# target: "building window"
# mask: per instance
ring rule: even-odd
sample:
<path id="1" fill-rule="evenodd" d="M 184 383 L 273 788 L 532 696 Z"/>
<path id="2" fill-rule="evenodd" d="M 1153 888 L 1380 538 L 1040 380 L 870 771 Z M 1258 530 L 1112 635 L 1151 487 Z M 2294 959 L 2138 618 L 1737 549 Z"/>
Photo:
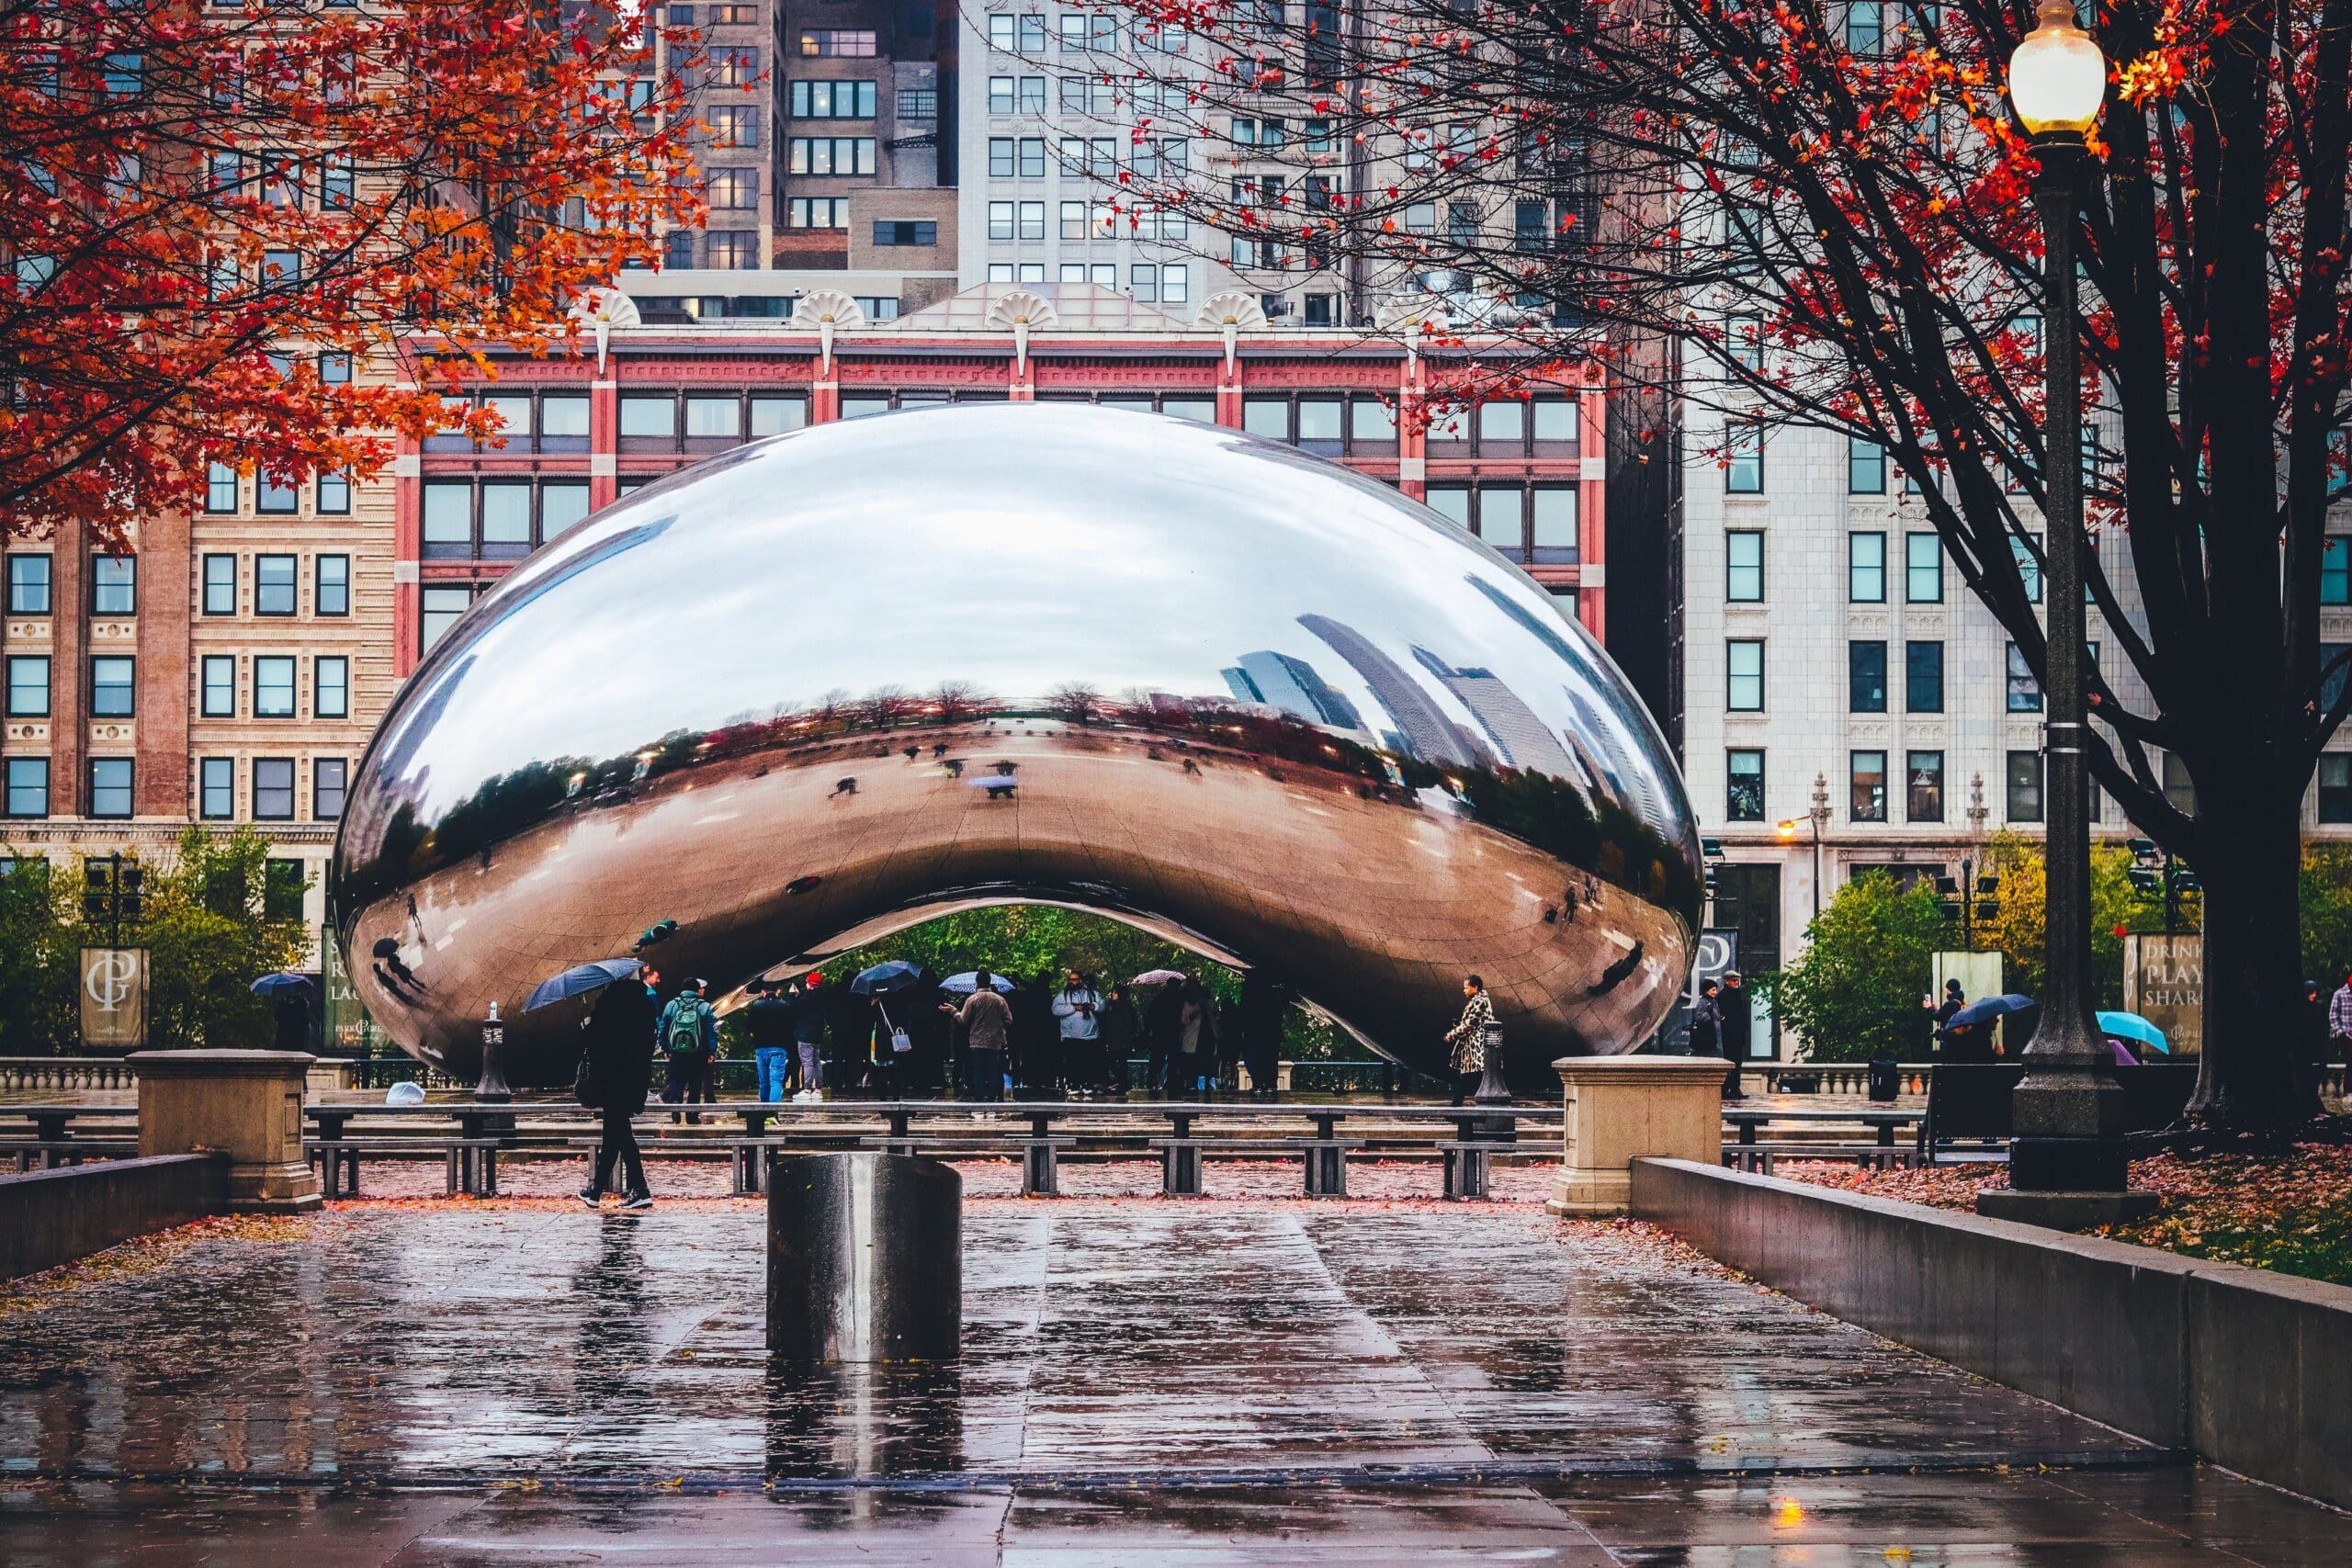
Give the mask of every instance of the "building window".
<path id="1" fill-rule="evenodd" d="M 750 434 L 753 438 L 782 434 L 805 427 L 807 421 L 807 399 L 798 397 L 755 396 L 750 400 Z"/>
<path id="2" fill-rule="evenodd" d="M 796 118 L 835 119 L 873 119 L 876 113 L 876 84 L 870 80 L 795 80 L 788 85 L 790 113 Z"/>
<path id="3" fill-rule="evenodd" d="M 227 820 L 234 816 L 234 761 L 229 758 L 204 758 L 199 761 L 198 769 L 199 814 L 204 819 Z"/>
<path id="4" fill-rule="evenodd" d="M 209 717 L 234 717 L 236 711 L 236 660 L 232 656 L 205 656 L 201 663 L 201 688 L 200 715 Z"/>
<path id="5" fill-rule="evenodd" d="M 233 467 L 218 461 L 209 464 L 205 506 L 206 513 L 215 514 L 232 514 L 239 509 L 239 474 Z"/>
<path id="6" fill-rule="evenodd" d="M 1914 604 L 1940 604 L 1943 598 L 1942 553 L 1939 536 L 1931 532 L 1913 532 L 1905 536 L 1906 602 Z"/>
<path id="7" fill-rule="evenodd" d="M 707 185 L 707 204 L 713 210 L 741 211 L 757 209 L 759 206 L 758 170 L 751 168 L 730 167 L 709 170 Z"/>
<path id="8" fill-rule="evenodd" d="M 1931 823 L 1944 820 L 1943 791 L 1944 754 L 1941 750 L 1911 750 L 1906 753 L 1906 819 L 1912 822 Z"/>
<path id="9" fill-rule="evenodd" d="M 1245 433 L 1281 442 L 1288 442 L 1291 438 L 1290 400 L 1283 397 L 1246 397 L 1243 400 L 1243 428 Z"/>
<path id="10" fill-rule="evenodd" d="M 274 920 L 296 920 L 303 918 L 303 897 L 309 881 L 302 861 L 273 858 L 266 861 L 263 894 L 264 919 Z"/>
<path id="11" fill-rule="evenodd" d="M 1877 604 L 1885 602 L 1885 557 L 1886 536 L 1883 533 L 1858 532 L 1849 534 L 1849 591 L 1850 603 Z"/>
<path id="12" fill-rule="evenodd" d="M 702 111 L 710 146 L 725 149 L 755 149 L 760 146 L 760 113 L 750 106 L 710 106 Z"/>
<path id="13" fill-rule="evenodd" d="M 1488 456 L 1507 456 L 1523 453 L 1525 445 L 1526 404 L 1514 399 L 1483 401 L 1476 410 L 1476 430 L 1481 454 Z"/>
<path id="14" fill-rule="evenodd" d="M 590 487 L 582 481 L 547 481 L 541 486 L 541 542 L 553 539 L 586 519 L 590 510 Z"/>
<path id="15" fill-rule="evenodd" d="M 1760 422 L 1753 419 L 1739 419 L 1727 423 L 1724 433 L 1724 455 L 1726 491 L 1735 494 L 1756 494 L 1763 491 L 1762 433 Z"/>
<path id="16" fill-rule="evenodd" d="M 260 656 L 254 659 L 254 716 L 258 717 L 293 717 L 296 710 L 296 660 L 290 656 Z"/>
<path id="17" fill-rule="evenodd" d="M 2021 649 L 2014 641 L 2006 644 L 2006 709 L 2013 713 L 2041 712 L 2042 705 L 2041 690 Z"/>
<path id="18" fill-rule="evenodd" d="M 1736 530 L 1726 534 L 1726 600 L 1733 603 L 1761 603 L 1764 599 L 1764 536 L 1761 531 Z"/>
<path id="19" fill-rule="evenodd" d="M 2352 605 L 2352 536 L 2337 536 L 2328 537 L 2324 542 L 2320 570 L 2320 603 L 2330 605 Z"/>
<path id="20" fill-rule="evenodd" d="M 135 660 L 128 656 L 107 656 L 91 659 L 90 715 L 100 717 L 133 717 L 135 700 Z"/>
<path id="21" fill-rule="evenodd" d="M 1726 820 L 1736 822 L 1760 822 L 1765 820 L 1765 754 L 1761 750 L 1727 750 Z"/>
<path id="22" fill-rule="evenodd" d="M 874 29 L 810 28 L 802 30 L 799 36 L 799 54 L 807 58 L 870 58 L 875 56 L 876 35 Z"/>
<path id="23" fill-rule="evenodd" d="M 470 602 L 471 592 L 469 588 L 424 587 L 421 592 L 420 634 L 420 652 L 429 652 L 441 637 L 462 617 Z"/>
<path id="24" fill-rule="evenodd" d="M 1732 365 L 1754 372 L 1761 372 L 1763 356 L 1761 318 L 1752 313 L 1736 313 L 1725 317 L 1725 345 Z"/>
<path id="25" fill-rule="evenodd" d="M 690 439 L 737 441 L 741 439 L 741 406 L 739 399 L 733 396 L 690 396 L 684 400 L 685 435 Z"/>
<path id="26" fill-rule="evenodd" d="M 472 485 L 464 481 L 429 481 L 423 485 L 422 539 L 425 558 L 465 558 L 472 553 Z"/>
<path id="27" fill-rule="evenodd" d="M 876 220 L 873 225 L 873 243 L 878 247 L 932 247 L 937 244 L 936 220 Z"/>
<path id="28" fill-rule="evenodd" d="M 1886 773 L 1886 753 L 1883 750 L 1856 750 L 1849 753 L 1849 820 L 1856 822 L 1883 822 L 1887 819 Z"/>
<path id="29" fill-rule="evenodd" d="M 253 761 L 253 815 L 256 820 L 291 820 L 295 813 L 295 763 L 293 760 L 260 758 Z"/>
<path id="30" fill-rule="evenodd" d="M 202 613 L 208 616 L 232 616 L 237 612 L 238 558 L 232 554 L 206 554 L 202 560 Z"/>
<path id="31" fill-rule="evenodd" d="M 2317 761 L 2317 815 L 2319 822 L 2334 824 L 2352 822 L 2352 753 L 2324 753 Z"/>
<path id="32" fill-rule="evenodd" d="M 351 511 L 351 487 L 348 473 L 339 470 L 321 472 L 317 480 L 317 512 L 322 515 L 346 515 Z"/>
<path id="33" fill-rule="evenodd" d="M 45 818 L 49 813 L 49 762 L 47 758 L 10 757 L 6 760 L 6 815 L 17 818 Z"/>
<path id="34" fill-rule="evenodd" d="M 711 270 L 757 270 L 761 265 L 757 232 L 752 231 L 710 231 L 707 236 L 706 265 Z"/>
<path id="35" fill-rule="evenodd" d="M 1046 236 L 1046 204 L 1041 201 L 1023 201 L 1018 204 L 1019 213 L 1018 238 L 1023 241 L 1042 241 Z"/>
<path id="36" fill-rule="evenodd" d="M 13 615 L 40 615 L 50 614 L 51 585 L 51 557 L 42 555 L 10 555 L 6 558 L 7 586 L 7 613 Z"/>
<path id="37" fill-rule="evenodd" d="M 989 201 L 987 209 L 988 238 L 992 241 L 1012 241 L 1014 235 L 1015 204 L 1011 201 Z"/>
<path id="38" fill-rule="evenodd" d="M 1882 640 L 1853 640 L 1849 642 L 1849 713 L 1883 713 L 1887 711 L 1886 676 L 1887 672 L 1887 644 Z"/>
<path id="39" fill-rule="evenodd" d="M 1466 532 L 1470 527 L 1470 491 L 1467 486 L 1447 485 L 1430 485 L 1425 488 L 1424 504 Z"/>
<path id="40" fill-rule="evenodd" d="M 348 763 L 345 758 L 320 758 L 313 761 L 313 819 L 324 821 L 337 820 L 343 812 L 347 785 Z"/>
<path id="41" fill-rule="evenodd" d="M 1846 48 L 1853 56 L 1875 55 L 1881 50 L 1883 35 L 1883 7 L 1879 0 L 1849 0 L 1845 11 L 1844 30 Z"/>
<path id="42" fill-rule="evenodd" d="M 938 115 L 938 95 L 935 89 L 917 89 L 900 88 L 897 95 L 897 115 L 900 119 L 916 118 L 936 118 Z"/>
<path id="43" fill-rule="evenodd" d="M 48 717 L 51 710 L 51 660 L 46 656 L 11 656 L 6 660 L 6 716 L 12 717 Z"/>
<path id="44" fill-rule="evenodd" d="M 1727 708 L 1735 712 L 1761 712 L 1764 708 L 1764 642 L 1757 639 L 1735 639 L 1726 642 Z"/>
<path id="45" fill-rule="evenodd" d="M 1300 397 L 1296 408 L 1296 442 L 1303 449 L 1325 455 L 1339 455 L 1344 448 L 1345 401 L 1337 397 Z"/>
<path id="46" fill-rule="evenodd" d="M 1883 494 L 1886 487 L 1886 459 L 1884 448 L 1878 444 L 1855 437 L 1849 437 L 1849 488 L 1851 494 Z"/>
<path id="47" fill-rule="evenodd" d="M 788 227 L 798 230 L 819 230 L 847 231 L 850 220 L 850 201 L 845 197 L 790 198 L 787 210 Z"/>
<path id="48" fill-rule="evenodd" d="M 1906 711 L 1917 714 L 1941 713 L 1944 709 L 1944 644 L 1939 640 L 1915 640 L 1905 643 Z"/>
<path id="49" fill-rule="evenodd" d="M 322 616 L 342 616 L 350 614 L 350 557 L 339 555 L 321 555 L 315 558 L 316 583 L 314 598 L 316 614 Z"/>
<path id="50" fill-rule="evenodd" d="M 137 612 L 137 558 L 131 556 L 117 557 L 99 555 L 93 558 L 92 593 L 92 615 L 105 616 L 132 615 Z"/>
<path id="51" fill-rule="evenodd" d="M 2026 596 L 2030 603 L 2040 603 L 2041 598 L 2041 565 L 2032 542 L 2021 537 L 2012 537 L 2009 541 L 2019 575 L 2023 581 Z"/>
<path id="52" fill-rule="evenodd" d="M 802 176 L 851 176 L 872 175 L 876 171 L 876 140 L 872 138 L 791 138 L 788 146 L 788 173 Z"/>
<path id="53" fill-rule="evenodd" d="M 1579 547 L 1577 492 L 1573 485 L 1537 484 L 1530 491 L 1530 547 L 1532 558 L 1538 563 L 1568 563 L 1577 560 Z"/>
<path id="54" fill-rule="evenodd" d="M 314 660 L 314 716 L 322 718 L 341 718 L 349 716 L 349 660 L 343 656 L 321 656 Z"/>
<path id="55" fill-rule="evenodd" d="M 102 818 L 128 818 L 133 815 L 133 759 L 108 757 L 90 759 L 90 816 Z"/>
<path id="56" fill-rule="evenodd" d="M 300 487 L 297 483 L 272 477 L 265 471 L 256 471 L 255 510 L 257 513 L 274 515 L 289 515 L 300 512 Z"/>
<path id="57" fill-rule="evenodd" d="M 482 484 L 481 501 L 481 557 L 514 558 L 528 553 L 531 544 L 531 513 L 533 488 L 528 480 L 492 480 Z"/>
<path id="58" fill-rule="evenodd" d="M 2197 810 L 2197 803 L 2194 786 L 2185 761 L 2177 754 L 2166 752 L 2162 754 L 2161 780 L 2166 801 L 2177 810 L 2185 816 L 2195 817 Z"/>
<path id="59" fill-rule="evenodd" d="M 1046 47 L 1046 17 L 1041 14 L 1024 14 L 1018 16 L 1017 51 L 1023 54 L 1043 54 Z"/>
<path id="60" fill-rule="evenodd" d="M 290 616 L 296 614 L 298 605 L 298 581 L 297 557 L 290 555 L 260 555 L 255 558 L 255 614 L 259 615 Z"/>
<path id="61" fill-rule="evenodd" d="M 2012 823 L 2039 823 L 2044 819 L 2041 756 L 2037 750 L 2010 750 L 2006 755 L 2007 788 L 2006 820 Z"/>
<path id="62" fill-rule="evenodd" d="M 1015 78 L 1010 75 L 989 76 L 988 89 L 988 109 L 991 115 L 1010 115 L 1015 112 Z"/>

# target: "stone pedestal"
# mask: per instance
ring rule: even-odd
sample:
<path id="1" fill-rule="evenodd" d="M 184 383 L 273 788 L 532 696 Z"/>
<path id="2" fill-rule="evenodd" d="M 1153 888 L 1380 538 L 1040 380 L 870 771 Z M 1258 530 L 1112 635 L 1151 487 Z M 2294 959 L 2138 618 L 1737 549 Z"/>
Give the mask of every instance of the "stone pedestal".
<path id="1" fill-rule="evenodd" d="M 128 1059 L 138 1076 L 140 1156 L 222 1152 L 230 1157 L 227 1209 L 238 1213 L 297 1213 L 318 1209 L 322 1201 L 320 1181 L 302 1151 L 306 1072 L 316 1058 L 305 1053 L 252 1050 L 183 1050 L 138 1052 Z"/>
<path id="2" fill-rule="evenodd" d="M 1545 1208 L 1556 1214 L 1582 1216 L 1621 1214 L 1628 1209 L 1631 1162 L 1644 1156 L 1684 1159 L 1713 1166 L 1722 1160 L 1721 1097 L 1726 1064 L 1717 1057 L 1624 1056 L 1566 1057 L 1552 1064 L 1564 1083 L 1564 1160 Z"/>

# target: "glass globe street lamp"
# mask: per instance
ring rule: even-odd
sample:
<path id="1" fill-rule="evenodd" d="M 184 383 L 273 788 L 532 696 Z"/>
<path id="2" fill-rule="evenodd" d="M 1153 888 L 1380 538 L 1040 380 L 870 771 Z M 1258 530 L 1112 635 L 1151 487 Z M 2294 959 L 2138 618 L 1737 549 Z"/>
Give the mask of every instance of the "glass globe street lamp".
<path id="1" fill-rule="evenodd" d="M 2107 89 L 2106 62 L 2097 44 L 2077 24 L 2071 0 L 2042 0 L 2036 27 L 2012 55 L 2008 81 L 2010 102 L 2030 137 L 2039 166 L 2033 191 L 2044 234 L 2046 289 L 2044 482 L 2046 605 L 2046 976 L 2040 1023 L 2021 1056 L 2026 1072 L 2014 1092 L 2009 1189 L 1979 1192 L 1979 1212 L 2068 1229 L 2123 1221 L 2154 1208 L 2154 1194 L 2128 1192 L 2128 1155 L 2121 1136 L 2122 1092 L 2112 1073 L 2113 1059 L 2094 1016 L 2090 975 L 2090 917 L 2082 546 L 2083 518 L 2075 226 L 2090 164 L 2085 137 L 2098 120 Z"/>

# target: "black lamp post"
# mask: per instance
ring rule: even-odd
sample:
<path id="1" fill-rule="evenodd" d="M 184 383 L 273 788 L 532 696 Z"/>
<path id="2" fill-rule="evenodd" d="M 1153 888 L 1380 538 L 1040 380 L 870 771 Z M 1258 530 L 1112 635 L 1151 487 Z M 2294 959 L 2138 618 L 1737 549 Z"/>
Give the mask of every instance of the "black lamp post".
<path id="1" fill-rule="evenodd" d="M 2009 1189 L 1979 1191 L 1979 1213 L 2069 1229 L 2124 1220 L 2154 1208 L 2154 1194 L 2127 1191 L 2128 1158 L 2121 1135 L 2122 1091 L 2112 1075 L 2113 1056 L 2094 1017 L 2090 976 L 2090 918 L 2082 539 L 2082 468 L 2075 229 L 2090 163 L 2084 137 L 2096 124 L 2106 92 L 2106 64 L 2096 43 L 2076 25 L 2073 0 L 2041 0 L 2037 26 L 2013 55 L 2009 74 L 2010 101 L 2029 133 L 2041 168 L 2033 187 L 2045 243 L 2045 483 L 2047 789 L 2045 941 L 2047 974 L 2040 1021 L 2021 1057 L 2027 1072 L 2014 1092 Z"/>

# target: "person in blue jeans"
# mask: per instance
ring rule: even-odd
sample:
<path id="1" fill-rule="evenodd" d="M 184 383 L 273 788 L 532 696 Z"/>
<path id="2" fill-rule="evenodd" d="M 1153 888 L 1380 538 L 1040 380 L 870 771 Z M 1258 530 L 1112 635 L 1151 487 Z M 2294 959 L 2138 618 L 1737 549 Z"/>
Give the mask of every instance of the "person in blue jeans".
<path id="1" fill-rule="evenodd" d="M 746 1022 L 754 1055 L 758 1099 L 764 1102 L 784 1102 L 791 1093 L 797 1075 L 797 1059 L 794 1048 L 794 1008 L 770 983 L 754 982 L 755 997 L 746 1010 Z"/>

